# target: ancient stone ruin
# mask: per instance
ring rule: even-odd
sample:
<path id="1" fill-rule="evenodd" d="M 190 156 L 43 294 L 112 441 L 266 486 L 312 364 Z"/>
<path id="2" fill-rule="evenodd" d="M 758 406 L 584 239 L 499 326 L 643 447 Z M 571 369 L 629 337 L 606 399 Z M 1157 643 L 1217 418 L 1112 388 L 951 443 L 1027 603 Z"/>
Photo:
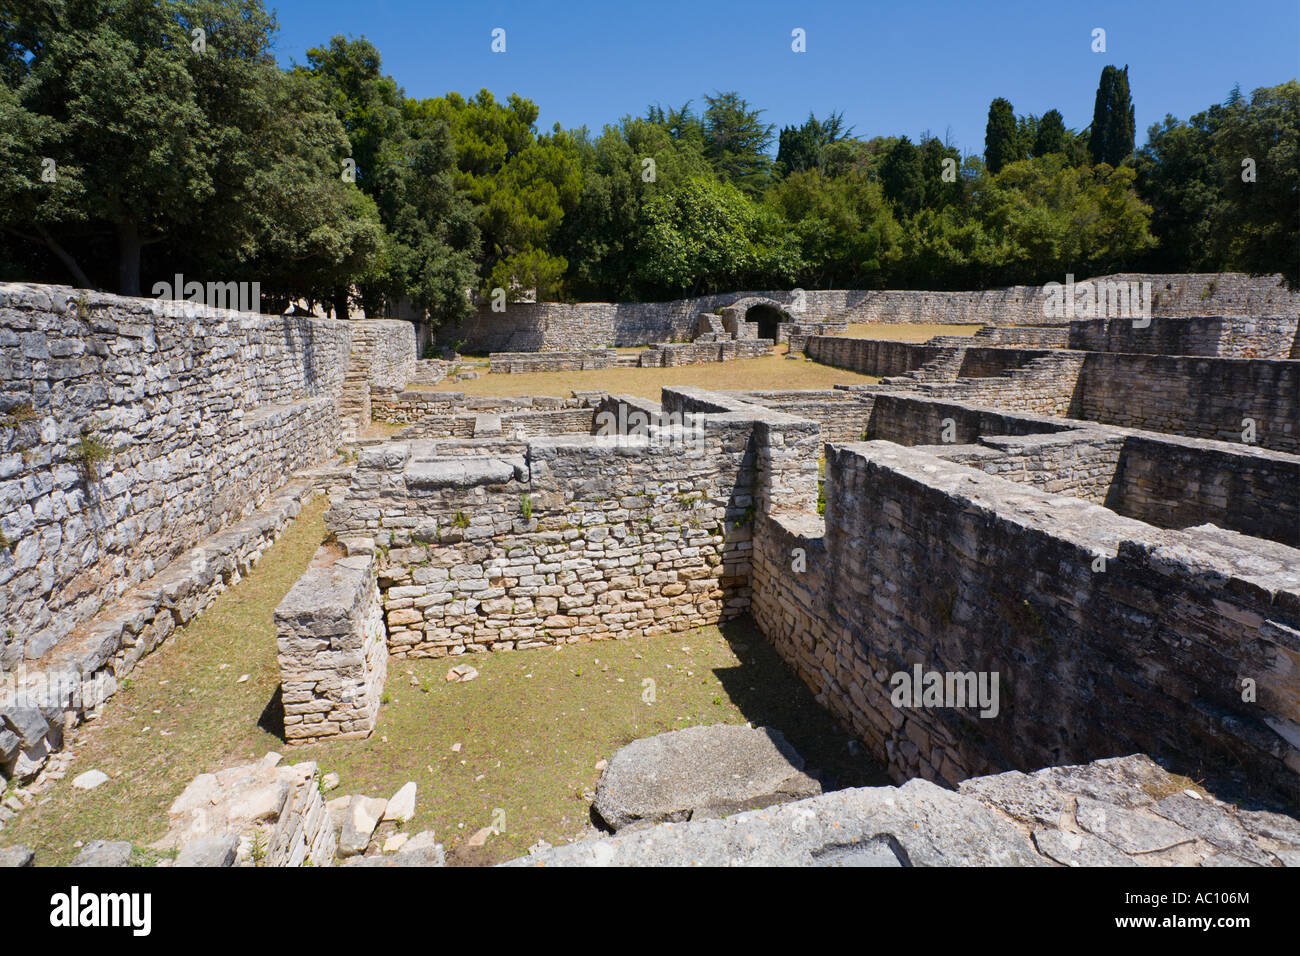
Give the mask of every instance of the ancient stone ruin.
<path id="1" fill-rule="evenodd" d="M 660 341 L 638 364 L 659 367 L 781 342 L 811 360 L 881 378 L 880 383 L 811 391 L 663 389 L 659 401 L 603 392 L 492 400 L 407 387 L 442 380 L 447 363 L 417 360 L 411 324 L 215 312 L 182 319 L 154 316 L 147 301 L 44 286 L 0 285 L 0 615 L 3 621 L 0 757 L 6 777 L 31 782 L 58 753 L 64 734 L 108 699 L 137 662 L 239 580 L 313 494 L 329 494 L 329 541 L 275 612 L 286 745 L 373 733 L 391 659 L 454 657 L 685 630 L 749 614 L 794 672 L 915 801 L 905 817 L 883 787 L 825 793 L 780 784 L 781 809 L 682 823 L 685 806 L 662 818 L 673 833 L 555 848 L 520 863 L 849 862 L 1005 864 L 1299 862 L 1299 826 L 1284 814 L 1238 811 L 1215 794 L 1294 813 L 1300 789 L 1300 299 L 1271 278 L 1146 276 L 1156 293 L 1149 318 L 1048 319 L 1039 288 L 965 293 L 828 292 L 746 295 L 653 304 L 523 304 L 469 321 L 467 333 L 493 356 L 494 372 L 617 366 L 615 347 Z M 258 817 L 279 862 L 327 861 L 348 832 L 364 852 L 381 818 L 358 797 L 329 810 L 304 790 L 314 765 L 240 771 L 275 798 L 275 813 Z M 979 334 L 913 343 L 846 338 L 849 322 L 983 322 Z M 248 856 L 247 822 L 190 852 L 226 864 Z M 839 844 L 791 824 L 801 813 L 845 833 Z M 358 438 L 378 418 L 404 426 L 392 438 Z M 442 859 L 429 836 L 411 863 Z M 1051 818 L 1026 810 L 1034 798 L 1054 807 Z M 1170 773 L 1205 782 L 1191 791 Z"/>

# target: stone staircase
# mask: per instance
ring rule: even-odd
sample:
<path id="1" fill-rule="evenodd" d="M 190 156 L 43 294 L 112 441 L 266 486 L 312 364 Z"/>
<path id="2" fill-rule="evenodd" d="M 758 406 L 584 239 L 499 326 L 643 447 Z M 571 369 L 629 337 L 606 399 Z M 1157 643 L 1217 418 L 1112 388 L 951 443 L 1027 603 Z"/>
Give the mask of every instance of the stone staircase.
<path id="1" fill-rule="evenodd" d="M 345 373 L 343 387 L 339 401 L 339 412 L 342 438 L 345 443 L 355 441 L 360 432 L 371 424 L 370 358 L 354 350 L 350 355 Z"/>

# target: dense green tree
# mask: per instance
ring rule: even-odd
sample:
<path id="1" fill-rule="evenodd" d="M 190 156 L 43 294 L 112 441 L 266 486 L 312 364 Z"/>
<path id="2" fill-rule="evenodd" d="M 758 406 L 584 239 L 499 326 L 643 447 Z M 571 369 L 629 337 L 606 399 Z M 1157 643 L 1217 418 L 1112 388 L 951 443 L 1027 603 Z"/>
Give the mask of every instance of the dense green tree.
<path id="1" fill-rule="evenodd" d="M 920 146 L 921 163 L 924 185 L 924 205 L 929 208 L 939 208 L 962 201 L 964 181 L 959 174 L 962 161 L 961 152 L 954 147 L 946 145 L 936 137 L 924 137 Z M 945 181 L 946 161 L 952 161 L 946 165 L 953 173 L 950 181 Z"/>
<path id="2" fill-rule="evenodd" d="M 1212 135 L 1213 178 L 1222 185 L 1223 205 L 1216 211 L 1213 247 L 1225 268 L 1263 273 L 1280 272 L 1293 286 L 1300 285 L 1300 84 L 1293 80 L 1278 86 L 1254 90 L 1248 103 L 1241 97 L 1224 105 Z"/>
<path id="3" fill-rule="evenodd" d="M 1105 163 L 1116 167 L 1133 153 L 1135 132 L 1134 111 L 1130 94 L 1127 65 L 1122 70 L 1108 64 L 1103 69 L 1095 99 L 1093 121 L 1090 130 L 1089 149 L 1094 163 Z"/>
<path id="4" fill-rule="evenodd" d="M 778 176 L 785 176 L 791 172 L 825 168 L 828 149 L 834 144 L 847 137 L 850 131 L 844 130 L 842 114 L 832 113 L 825 121 L 819 121 L 811 112 L 808 119 L 801 127 L 783 127 L 779 135 L 775 171 Z"/>
<path id="5" fill-rule="evenodd" d="M 513 93 L 503 105 L 484 89 L 471 101 L 451 92 L 445 97 L 421 102 L 418 109 L 422 115 L 445 122 L 452 131 L 461 185 L 476 208 L 483 249 L 479 269 L 481 295 L 488 296 L 495 287 L 514 295 L 533 288 L 540 297 L 553 297 L 559 293 L 559 279 L 568 267 L 564 259 L 549 250 L 565 214 L 576 207 L 582 194 L 581 167 L 575 137 L 561 131 L 539 137 L 533 128 L 539 112 L 536 104 Z"/>
<path id="6" fill-rule="evenodd" d="M 738 187 L 749 195 L 757 195 L 766 184 L 772 162 L 767 153 L 774 127 L 760 120 L 763 110 L 752 108 L 735 90 L 705 96 L 707 107 L 703 116 L 703 124 L 705 153 L 722 180 Z"/>
<path id="7" fill-rule="evenodd" d="M 1006 99 L 1000 97 L 993 100 L 990 105 L 986 127 L 985 148 L 984 154 L 985 164 L 990 173 L 996 174 L 1006 165 L 1024 158 L 1025 151 L 1021 142 L 1019 128 L 1012 104 Z"/>
<path id="8" fill-rule="evenodd" d="M 143 270 L 170 274 L 173 260 L 152 268 L 142 259 L 153 248 L 173 248 L 183 236 L 192 262 L 215 264 L 225 281 L 239 276 L 253 250 L 300 243 L 312 234 L 331 237 L 315 250 L 333 261 L 314 260 L 320 268 L 343 274 L 374 255 L 373 209 L 350 202 L 338 174 L 338 156 L 347 152 L 347 140 L 338 121 L 311 88 L 292 83 L 274 63 L 271 48 L 276 23 L 257 0 L 173 0 L 165 4 L 65 0 L 57 4 L 7 4 L 4 62 L 6 128 L 29 129 L 44 156 L 54 161 L 57 188 L 48 189 L 26 155 L 20 176 L 36 177 L 24 187 L 8 175 L 0 212 L 5 229 L 16 236 L 36 236 L 79 284 L 90 285 L 100 274 L 84 264 L 100 257 L 86 254 L 112 247 L 118 290 L 138 295 Z M 270 209 L 295 212 L 291 218 L 271 221 Z M 288 196 L 311 194 L 296 210 Z M 192 31 L 203 29 L 202 45 Z"/>
<path id="9" fill-rule="evenodd" d="M 987 233 L 1002 247 L 1000 257 L 1005 264 L 999 281 L 1041 281 L 1070 272 L 1078 275 L 1105 274 L 1142 255 L 1156 243 L 1149 230 L 1151 208 L 1140 200 L 1133 186 L 1136 175 L 1132 167 L 1071 167 L 1064 155 L 1054 154 L 1040 159 L 1023 161 L 1008 166 L 980 191 L 974 213 Z"/>
<path id="10" fill-rule="evenodd" d="M 1278 86 L 1254 90 L 1249 102 L 1236 91 L 1227 100 L 1183 122 L 1169 116 L 1148 130 L 1148 143 L 1135 157 L 1140 192 L 1153 205 L 1153 228 L 1161 246 L 1150 258 L 1151 267 L 1172 270 L 1237 270 L 1265 273 L 1280 272 L 1293 284 L 1300 284 L 1300 125 L 1300 85 L 1293 80 Z"/>
<path id="11" fill-rule="evenodd" d="M 925 200 L 926 192 L 921 151 L 904 135 L 895 143 L 886 156 L 880 170 L 880 180 L 885 198 L 895 204 L 900 216 L 913 214 L 921 208 Z"/>
<path id="12" fill-rule="evenodd" d="M 868 288 L 883 287 L 899 240 L 899 227 L 879 185 L 860 169 L 835 178 L 815 169 L 790 174 L 770 190 L 767 199 L 783 221 L 789 223 L 804 261 L 796 278 L 800 285 L 811 288 Z"/>
<path id="13" fill-rule="evenodd" d="M 465 290 L 473 285 L 477 232 L 470 203 L 458 191 L 455 180 L 456 167 L 450 133 L 445 123 L 426 115 L 407 99 L 394 80 L 382 73 L 380 53 L 366 39 L 350 40 L 336 35 L 327 47 L 308 50 L 308 73 L 319 81 L 348 134 L 357 187 L 375 202 L 385 230 L 383 259 L 366 275 L 356 276 L 356 286 L 368 314 L 389 313 L 404 296 L 438 323 L 461 319 L 471 307 Z M 348 284 L 332 290 L 336 314 L 347 315 Z"/>
<path id="14" fill-rule="evenodd" d="M 801 265 L 796 244 L 776 218 L 751 202 L 737 187 L 698 175 L 657 193 L 643 206 L 644 225 L 638 255 L 638 279 L 646 289 L 658 289 L 664 294 L 699 294 L 738 288 L 783 286 L 791 283 Z"/>
<path id="15" fill-rule="evenodd" d="M 1039 121 L 1031 152 L 1033 157 L 1042 157 L 1054 153 L 1067 153 L 1070 147 L 1071 137 L 1064 124 L 1062 115 L 1058 110 L 1052 109 L 1045 113 Z"/>

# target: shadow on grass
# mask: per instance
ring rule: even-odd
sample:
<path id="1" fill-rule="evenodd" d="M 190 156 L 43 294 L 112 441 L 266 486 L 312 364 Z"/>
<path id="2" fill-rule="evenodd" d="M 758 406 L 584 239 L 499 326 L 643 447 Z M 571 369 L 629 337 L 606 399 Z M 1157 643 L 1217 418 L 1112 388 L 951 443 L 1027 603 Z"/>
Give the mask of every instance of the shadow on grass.
<path id="1" fill-rule="evenodd" d="M 283 703 L 281 686 L 277 684 L 273 694 L 258 718 L 257 724 L 258 728 L 274 736 L 282 743 L 286 742 L 284 723 L 285 713 Z"/>
<path id="2" fill-rule="evenodd" d="M 804 760 L 806 772 L 820 780 L 825 790 L 867 786 L 886 786 L 892 783 L 883 767 L 867 756 L 864 747 L 842 728 L 831 714 L 816 702 L 812 693 L 794 674 L 750 618 L 746 616 L 722 623 L 718 629 L 742 664 L 732 667 L 715 669 L 714 673 L 732 702 L 755 727 L 768 727 L 780 730 Z"/>

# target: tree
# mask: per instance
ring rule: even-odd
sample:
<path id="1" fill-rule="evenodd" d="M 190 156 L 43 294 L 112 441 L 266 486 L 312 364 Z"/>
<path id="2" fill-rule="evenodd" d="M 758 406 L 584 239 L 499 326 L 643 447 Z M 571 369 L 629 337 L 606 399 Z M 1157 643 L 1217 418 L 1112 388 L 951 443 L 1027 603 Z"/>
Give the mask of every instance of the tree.
<path id="1" fill-rule="evenodd" d="M 832 113 L 825 122 L 818 120 L 811 112 L 808 119 L 801 127 L 783 127 L 779 135 L 775 171 L 778 176 L 785 176 L 791 172 L 824 168 L 828 148 L 848 135 L 852 130 L 844 130 L 842 114 Z"/>
<path id="2" fill-rule="evenodd" d="M 646 288 L 659 290 L 664 294 L 697 294 L 751 286 L 784 285 L 790 282 L 800 266 L 797 246 L 780 221 L 751 202 L 738 188 L 710 177 L 691 177 L 671 189 L 660 190 L 644 205 L 644 224 L 638 256 L 638 279 Z"/>
<path id="3" fill-rule="evenodd" d="M 1105 163 L 1116 167 L 1133 153 L 1135 132 L 1134 111 L 1130 95 L 1127 66 L 1121 70 L 1108 64 L 1102 71 L 1096 96 L 1089 142 L 1089 149 L 1094 163 Z"/>
<path id="4" fill-rule="evenodd" d="M 490 295 L 492 289 L 524 290 L 537 288 L 538 295 L 558 295 L 558 276 L 563 275 L 568 263 L 548 249 L 565 215 L 577 206 L 583 188 L 577 144 L 572 135 L 559 131 L 539 138 L 533 128 L 539 112 L 535 103 L 513 93 L 503 105 L 487 90 L 482 90 L 470 101 L 453 92 L 442 98 L 423 101 L 417 108 L 431 119 L 442 119 L 451 130 L 459 171 L 458 182 L 476 207 L 476 220 L 482 240 L 482 257 L 479 265 L 480 293 Z M 540 289 L 530 283 L 539 279 L 544 283 Z"/>
<path id="5" fill-rule="evenodd" d="M 772 162 L 766 151 L 770 144 L 774 127 L 761 121 L 762 110 L 754 109 L 736 92 L 730 91 L 704 97 L 707 105 L 703 120 L 705 154 L 722 180 L 736 186 L 749 195 L 757 195 L 765 185 Z"/>
<path id="6" fill-rule="evenodd" d="M 961 201 L 963 194 L 963 181 L 957 173 L 960 168 L 962 159 L 959 149 L 946 145 L 935 136 L 923 137 L 920 149 L 921 164 L 924 186 L 924 206 L 931 208 L 938 208 Z M 951 181 L 945 181 L 945 161 L 949 161 L 954 174 Z"/>
<path id="7" fill-rule="evenodd" d="M 900 215 L 912 215 L 921 208 L 925 200 L 926 186 L 923 172 L 921 151 L 905 136 L 900 138 L 886 155 L 880 171 L 880 179 L 884 196 L 896 206 Z"/>
<path id="8" fill-rule="evenodd" d="M 1070 136 L 1064 124 L 1062 114 L 1055 108 L 1045 113 L 1039 121 L 1031 152 L 1032 156 L 1036 158 L 1055 153 L 1067 153 L 1070 145 Z"/>
<path id="9" fill-rule="evenodd" d="M 357 188 L 373 200 L 385 231 L 383 260 L 356 284 L 368 315 L 390 313 L 399 300 L 407 297 L 416 308 L 427 311 L 434 323 L 461 320 L 473 307 L 464 291 L 474 284 L 474 258 L 479 246 L 472 205 L 457 189 L 454 149 L 447 124 L 420 111 L 389 76 L 382 74 L 380 53 L 366 39 L 350 40 L 336 35 L 327 47 L 308 50 L 308 74 L 318 80 L 348 134 Z M 348 290 L 346 283 L 332 291 L 336 313 L 346 315 Z"/>
<path id="10" fill-rule="evenodd" d="M 41 180 L 26 146 L 17 149 L 21 173 L 5 175 L 0 203 L 0 225 L 15 235 L 37 239 L 81 286 L 94 283 L 97 270 L 85 267 L 110 247 L 116 263 L 115 286 L 124 294 L 139 294 L 144 270 L 167 274 L 183 238 L 189 261 L 209 264 L 231 279 L 258 250 L 319 236 L 352 237 L 340 246 L 332 240 L 334 265 L 365 263 L 369 225 L 351 218 L 373 216 L 373 210 L 347 201 L 341 184 L 319 185 L 316 177 L 337 179 L 339 153 L 346 155 L 347 140 L 336 118 L 310 88 L 292 84 L 272 59 L 275 18 L 256 0 L 176 0 L 162 4 L 65 0 L 61 3 L 6 7 L 7 41 L 3 55 L 5 129 L 22 129 L 56 165 L 53 185 Z M 150 267 L 146 253 L 170 249 L 173 260 Z M 281 199 L 296 194 L 313 197 L 297 206 Z M 205 45 L 193 43 L 192 29 L 205 30 Z M 284 211 L 286 218 L 270 220 L 272 210 Z"/>
<path id="11" fill-rule="evenodd" d="M 986 167 L 991 174 L 997 174 L 1005 165 L 1023 158 L 1024 150 L 1020 140 L 1019 129 L 1012 104 L 1005 99 L 1000 97 L 993 100 L 990 105 L 986 129 L 985 150 L 984 154 Z"/>

